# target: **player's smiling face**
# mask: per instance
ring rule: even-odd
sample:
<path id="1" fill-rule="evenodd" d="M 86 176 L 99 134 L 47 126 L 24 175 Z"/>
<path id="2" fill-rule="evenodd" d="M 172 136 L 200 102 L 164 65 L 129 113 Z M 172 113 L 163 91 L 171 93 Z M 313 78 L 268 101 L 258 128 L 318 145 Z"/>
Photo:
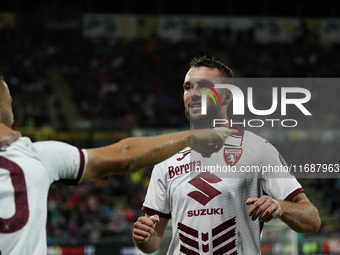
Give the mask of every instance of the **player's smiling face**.
<path id="1" fill-rule="evenodd" d="M 216 80 L 219 76 L 219 69 L 210 69 L 206 67 L 194 67 L 189 70 L 185 77 L 184 84 L 184 94 L 183 96 L 186 116 L 191 123 L 195 125 L 200 127 L 204 127 L 212 125 L 213 119 L 217 118 L 221 111 L 221 105 L 219 104 L 216 106 L 211 97 L 207 97 L 207 114 L 202 116 L 201 111 L 201 101 L 202 91 L 199 87 L 199 83 L 190 83 L 190 79 L 198 79 L 207 80 L 211 79 Z"/>

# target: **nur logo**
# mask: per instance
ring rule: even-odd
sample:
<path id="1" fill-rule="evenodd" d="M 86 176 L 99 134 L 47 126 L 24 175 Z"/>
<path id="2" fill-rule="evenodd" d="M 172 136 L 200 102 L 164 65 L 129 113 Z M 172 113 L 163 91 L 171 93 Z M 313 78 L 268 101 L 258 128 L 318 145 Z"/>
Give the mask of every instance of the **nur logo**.
<path id="1" fill-rule="evenodd" d="M 279 107 L 281 116 L 287 116 L 287 108 L 294 106 L 305 116 L 312 116 L 311 112 L 309 112 L 304 104 L 308 103 L 311 99 L 311 92 L 305 88 L 289 86 L 285 88 L 279 84 L 289 85 L 293 82 L 288 80 L 279 81 L 273 80 L 274 81 L 263 80 L 263 86 L 260 86 L 258 79 L 253 81 L 255 87 L 257 88 L 258 98 L 262 100 L 262 96 L 269 94 L 269 101 L 270 99 L 270 94 L 272 103 L 270 108 L 262 109 L 258 109 L 254 107 L 254 98 L 253 87 L 247 87 L 247 93 L 246 97 L 241 89 L 234 85 L 226 83 L 220 83 L 224 81 L 219 80 L 217 82 L 204 81 L 200 80 L 198 81 L 193 79 L 189 82 L 200 84 L 197 88 L 203 91 L 201 94 L 201 115 L 207 115 L 207 95 L 209 95 L 217 106 L 218 103 L 216 99 L 217 97 L 222 107 L 223 104 L 220 97 L 216 91 L 216 89 L 228 89 L 232 94 L 233 99 L 232 104 L 233 108 L 232 115 L 235 118 L 227 119 L 214 119 L 212 124 L 214 128 L 219 125 L 224 125 L 228 123 L 231 128 L 235 124 L 245 127 L 248 125 L 250 127 L 262 127 L 266 123 L 271 124 L 271 127 L 281 124 L 282 127 L 296 127 L 299 122 L 295 119 L 284 119 L 274 118 L 268 117 L 275 112 Z M 234 120 L 239 116 L 245 116 L 245 105 L 246 105 L 250 113 L 257 116 L 269 116 L 256 119 L 248 119 Z M 279 88 L 270 86 L 269 81 L 274 84 L 278 83 Z M 268 91 L 268 86 L 271 90 Z"/>
<path id="2" fill-rule="evenodd" d="M 292 104 L 296 106 L 304 115 L 313 115 L 302 105 L 307 102 L 311 99 L 311 95 L 310 91 L 304 88 L 294 87 L 281 87 L 281 115 L 284 116 L 286 115 L 286 108 L 288 104 Z M 227 89 L 231 91 L 233 95 L 233 115 L 244 115 L 244 104 L 245 100 L 244 95 L 241 89 L 234 85 L 228 84 L 215 84 L 214 87 L 217 88 Z M 278 88 L 273 86 L 272 91 L 272 105 L 270 109 L 264 110 L 260 110 L 256 109 L 253 105 L 253 90 L 252 86 L 247 88 L 248 94 L 248 98 L 247 103 L 249 111 L 254 114 L 260 116 L 270 115 L 270 114 L 274 113 L 277 108 L 278 104 Z M 206 94 L 203 93 L 201 100 L 201 114 L 206 116 Z M 306 97 L 300 98 L 287 98 L 288 93 L 299 93 L 304 95 Z M 204 83 L 200 83 L 202 84 L 210 89 L 216 94 L 220 101 L 222 106 L 222 101 L 214 88 Z M 215 100 L 212 94 L 204 88 L 199 88 L 209 94 L 213 99 L 216 105 L 217 105 Z"/>

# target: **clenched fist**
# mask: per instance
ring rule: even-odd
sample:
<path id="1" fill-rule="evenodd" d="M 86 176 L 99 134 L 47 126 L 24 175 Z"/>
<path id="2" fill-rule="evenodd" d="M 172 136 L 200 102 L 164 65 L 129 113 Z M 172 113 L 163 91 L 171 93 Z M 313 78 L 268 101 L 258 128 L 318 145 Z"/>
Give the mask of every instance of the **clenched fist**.
<path id="1" fill-rule="evenodd" d="M 150 217 L 148 217 L 142 216 L 138 218 L 137 222 L 134 223 L 133 238 L 135 242 L 140 243 L 147 242 L 152 234 L 154 233 L 154 229 L 156 225 L 160 220 L 159 216 L 158 215 L 154 215 Z"/>

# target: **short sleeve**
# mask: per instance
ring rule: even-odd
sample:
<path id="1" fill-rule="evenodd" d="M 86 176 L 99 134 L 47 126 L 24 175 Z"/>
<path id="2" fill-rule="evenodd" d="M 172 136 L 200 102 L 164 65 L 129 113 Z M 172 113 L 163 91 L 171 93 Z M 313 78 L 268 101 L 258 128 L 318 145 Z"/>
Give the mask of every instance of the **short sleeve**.
<path id="1" fill-rule="evenodd" d="M 145 200 L 143 204 L 142 210 L 146 212 L 146 213 L 150 215 L 157 214 L 161 217 L 170 219 L 171 217 L 170 208 L 170 204 L 167 189 L 167 174 L 162 170 L 163 162 L 154 167 L 151 177 L 150 183 L 146 195 Z"/>
<path id="2" fill-rule="evenodd" d="M 86 150 L 81 150 L 71 145 L 62 142 L 52 141 L 47 141 L 43 142 L 39 142 L 33 143 L 33 147 L 36 153 L 40 160 L 43 164 L 48 172 L 50 176 L 51 183 L 56 182 L 64 184 L 75 184 L 79 183 L 84 173 L 87 163 L 87 154 Z"/>
<path id="3" fill-rule="evenodd" d="M 300 184 L 294 176 L 290 173 L 287 165 L 283 158 L 279 153 L 275 147 L 266 141 L 263 144 L 259 155 L 262 172 L 262 186 L 263 190 L 267 195 L 276 199 L 289 201 L 293 198 L 300 193 L 304 192 L 304 190 Z"/>

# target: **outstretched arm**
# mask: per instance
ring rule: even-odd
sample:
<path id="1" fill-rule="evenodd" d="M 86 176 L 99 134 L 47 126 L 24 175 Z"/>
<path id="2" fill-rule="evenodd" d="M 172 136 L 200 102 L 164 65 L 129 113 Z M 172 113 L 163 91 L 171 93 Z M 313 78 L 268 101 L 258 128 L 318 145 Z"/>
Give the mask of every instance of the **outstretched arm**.
<path id="1" fill-rule="evenodd" d="M 304 193 L 301 193 L 296 196 L 290 201 L 278 200 L 272 198 L 265 195 L 258 198 L 249 198 L 246 202 L 247 205 L 253 205 L 249 211 L 248 214 L 254 222 L 258 217 L 260 221 L 267 222 L 276 217 L 278 217 L 284 222 L 293 230 L 300 233 L 312 233 L 317 232 L 320 227 L 321 222 L 317 208 L 312 204 Z"/>
<path id="2" fill-rule="evenodd" d="M 216 152 L 221 149 L 230 131 L 229 129 L 222 130 L 208 129 L 202 129 L 200 130 L 186 131 L 165 135 L 150 137 L 128 138 L 112 145 L 94 149 L 88 149 L 88 162 L 84 176 L 82 180 L 86 180 L 101 177 L 110 174 L 122 174 L 134 172 L 146 167 L 152 166 L 168 158 L 186 147 L 190 146 L 195 150 L 199 152 Z M 232 129 L 232 133 L 237 132 Z"/>

